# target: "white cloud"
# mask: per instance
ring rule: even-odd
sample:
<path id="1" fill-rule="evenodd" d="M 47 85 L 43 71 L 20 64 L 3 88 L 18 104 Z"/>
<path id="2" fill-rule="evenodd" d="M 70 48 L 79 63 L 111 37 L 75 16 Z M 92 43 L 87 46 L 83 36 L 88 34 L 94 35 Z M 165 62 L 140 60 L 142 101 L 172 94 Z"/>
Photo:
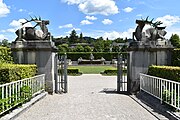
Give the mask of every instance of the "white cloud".
<path id="1" fill-rule="evenodd" d="M 133 11 L 133 8 L 129 7 L 127 7 L 122 10 L 128 13 Z"/>
<path id="2" fill-rule="evenodd" d="M 163 22 L 162 26 L 166 26 L 169 27 L 175 24 L 180 22 L 180 17 L 178 16 L 176 16 L 166 15 L 162 17 L 158 17 L 156 20 L 156 21 L 160 21 Z"/>
<path id="3" fill-rule="evenodd" d="M 134 31 L 135 30 L 131 28 L 129 29 L 128 30 L 123 32 L 119 32 L 115 31 L 105 32 L 103 36 L 104 39 L 109 38 L 111 40 L 113 40 L 117 38 L 132 38 L 132 34 Z"/>
<path id="4" fill-rule="evenodd" d="M 20 12 L 26 12 L 28 10 L 22 9 L 17 10 Z"/>
<path id="5" fill-rule="evenodd" d="M 4 17 L 8 16 L 6 15 L 10 13 L 10 9 L 8 7 L 4 2 L 3 4 L 3 0 L 0 0 L 0 17 Z"/>
<path id="6" fill-rule="evenodd" d="M 114 22 L 112 20 L 108 19 L 104 19 L 102 22 L 103 24 L 108 25 L 112 24 Z"/>
<path id="7" fill-rule="evenodd" d="M 73 31 L 71 30 L 75 30 L 77 32 L 82 30 L 79 28 L 73 28 L 67 32 L 65 33 L 67 34 L 69 34 Z"/>
<path id="8" fill-rule="evenodd" d="M 22 23 L 27 21 L 24 19 L 20 19 L 18 20 L 13 20 L 9 25 L 14 28 L 18 28 L 16 29 L 23 27 L 32 27 L 32 24 L 29 22 L 25 24 L 22 26 Z"/>
<path id="9" fill-rule="evenodd" d="M 80 22 L 82 26 L 83 25 L 93 24 L 93 22 L 91 22 L 88 20 L 83 20 Z"/>
<path id="10" fill-rule="evenodd" d="M 180 37 L 180 28 L 176 28 L 173 27 L 169 28 L 166 29 L 167 33 L 165 37 L 165 38 L 170 39 L 170 38 L 172 35 L 173 34 L 178 34 Z"/>
<path id="11" fill-rule="evenodd" d="M 86 16 L 86 19 L 89 20 L 97 20 L 97 18 L 93 16 Z"/>
<path id="12" fill-rule="evenodd" d="M 22 23 L 27 21 L 24 19 L 20 19 L 18 20 L 14 20 L 8 25 L 12 27 L 10 28 L 5 30 L 1 30 L 0 32 L 5 33 L 5 32 L 9 32 L 13 33 L 17 30 L 22 27 L 32 27 L 32 24 L 31 23 L 27 23 L 22 26 Z"/>
<path id="13" fill-rule="evenodd" d="M 4 33 L 9 32 L 13 33 L 17 30 L 13 28 L 12 28 L 5 30 L 1 30 L 0 32 Z"/>
<path id="14" fill-rule="evenodd" d="M 119 12 L 118 8 L 114 0 L 62 0 L 65 2 L 69 4 L 69 5 L 73 4 L 77 4 L 80 11 L 84 13 L 84 14 L 95 15 L 93 14 L 109 15 L 120 13 Z"/>
<path id="15" fill-rule="evenodd" d="M 3 34 L 0 34 L 0 40 L 8 39 L 3 35 Z"/>
<path id="16" fill-rule="evenodd" d="M 63 0 L 61 1 L 66 2 L 70 5 L 75 4 L 79 4 L 87 0 Z"/>
<path id="17" fill-rule="evenodd" d="M 73 25 L 71 24 L 65 24 L 67 25 L 59 26 L 59 28 L 73 28 Z"/>

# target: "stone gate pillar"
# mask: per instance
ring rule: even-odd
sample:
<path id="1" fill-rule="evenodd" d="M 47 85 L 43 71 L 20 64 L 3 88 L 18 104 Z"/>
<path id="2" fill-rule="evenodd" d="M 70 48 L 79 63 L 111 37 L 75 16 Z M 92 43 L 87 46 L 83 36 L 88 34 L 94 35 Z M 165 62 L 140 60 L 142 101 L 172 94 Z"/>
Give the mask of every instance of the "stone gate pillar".
<path id="1" fill-rule="evenodd" d="M 45 74 L 46 87 L 46 91 L 51 94 L 54 92 L 54 88 L 55 70 L 57 66 L 56 67 L 54 63 L 55 59 L 56 49 L 52 41 L 48 40 L 33 40 L 23 41 L 17 40 L 19 41 L 12 42 L 12 46 L 11 47 L 13 55 L 14 61 L 15 63 L 20 64 L 36 64 L 38 68 L 38 74 Z"/>
<path id="2" fill-rule="evenodd" d="M 141 41 L 137 41 L 131 43 L 128 49 L 129 54 L 129 58 L 128 62 L 129 66 L 129 75 L 130 85 L 129 85 L 131 93 L 133 93 L 139 91 L 140 83 L 139 73 L 145 73 L 145 75 L 148 71 L 148 67 L 151 65 L 170 65 L 171 63 L 171 51 L 173 50 L 173 46 L 169 43 L 166 41 L 160 41 L 162 45 L 158 45 L 161 44 L 155 41 L 150 41 L 147 43 L 146 44 Z"/>

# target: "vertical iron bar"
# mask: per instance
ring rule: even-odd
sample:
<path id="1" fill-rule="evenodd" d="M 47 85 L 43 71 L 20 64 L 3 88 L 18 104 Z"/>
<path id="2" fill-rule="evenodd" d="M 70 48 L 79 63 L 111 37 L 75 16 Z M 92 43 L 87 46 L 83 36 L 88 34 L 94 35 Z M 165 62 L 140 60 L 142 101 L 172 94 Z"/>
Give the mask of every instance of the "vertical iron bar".
<path id="1" fill-rule="evenodd" d="M 67 87 L 68 87 L 67 84 L 67 54 L 65 52 L 64 59 L 64 82 L 65 88 L 64 86 L 65 91 L 63 92 L 67 93 L 68 92 Z"/>

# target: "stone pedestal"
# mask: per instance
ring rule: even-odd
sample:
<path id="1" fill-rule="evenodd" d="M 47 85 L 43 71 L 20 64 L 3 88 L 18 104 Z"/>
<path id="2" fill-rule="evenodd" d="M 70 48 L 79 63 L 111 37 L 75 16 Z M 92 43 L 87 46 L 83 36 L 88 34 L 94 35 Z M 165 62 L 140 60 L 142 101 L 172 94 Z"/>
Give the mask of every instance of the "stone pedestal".
<path id="1" fill-rule="evenodd" d="M 54 74 L 55 74 L 54 72 L 57 66 L 54 65 L 55 59 L 56 49 L 53 43 L 54 42 L 52 42 L 48 40 L 29 40 L 27 41 L 17 41 L 13 42 L 11 48 L 13 52 L 13 54 L 14 62 L 18 64 L 36 64 L 38 68 L 38 74 L 45 74 L 46 86 L 46 91 L 51 94 L 54 92 L 54 78 L 55 80 Z"/>
<path id="2" fill-rule="evenodd" d="M 138 91 L 140 86 L 140 82 L 139 73 L 145 73 L 145 75 L 148 71 L 148 67 L 151 65 L 170 65 L 171 63 L 171 52 L 173 49 L 173 48 L 170 44 L 166 45 L 160 46 L 153 42 L 148 44 L 144 44 L 139 42 L 133 42 L 135 43 L 131 43 L 128 49 L 129 54 L 129 58 L 128 62 L 129 66 L 128 74 L 130 83 L 129 88 L 130 86 L 131 93 Z"/>

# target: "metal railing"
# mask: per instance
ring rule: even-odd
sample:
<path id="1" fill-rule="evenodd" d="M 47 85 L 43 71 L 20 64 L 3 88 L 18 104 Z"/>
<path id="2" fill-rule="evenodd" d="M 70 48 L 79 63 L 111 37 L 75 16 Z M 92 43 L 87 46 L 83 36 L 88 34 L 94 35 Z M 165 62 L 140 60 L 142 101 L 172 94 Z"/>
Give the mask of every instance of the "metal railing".
<path id="1" fill-rule="evenodd" d="M 13 82 L 8 83 L 0 85 L 0 115 L 9 110 L 15 107 L 20 104 L 24 103 L 28 101 L 33 97 L 37 95 L 39 93 L 45 90 L 45 74 L 41 74 L 43 75 L 38 75 L 34 77 L 24 79 Z"/>
<path id="2" fill-rule="evenodd" d="M 161 78 L 148 75 L 140 73 L 140 89 L 146 92 L 159 99 L 160 99 L 161 103 L 164 102 L 179 110 L 180 110 L 180 82 L 177 82 Z"/>

